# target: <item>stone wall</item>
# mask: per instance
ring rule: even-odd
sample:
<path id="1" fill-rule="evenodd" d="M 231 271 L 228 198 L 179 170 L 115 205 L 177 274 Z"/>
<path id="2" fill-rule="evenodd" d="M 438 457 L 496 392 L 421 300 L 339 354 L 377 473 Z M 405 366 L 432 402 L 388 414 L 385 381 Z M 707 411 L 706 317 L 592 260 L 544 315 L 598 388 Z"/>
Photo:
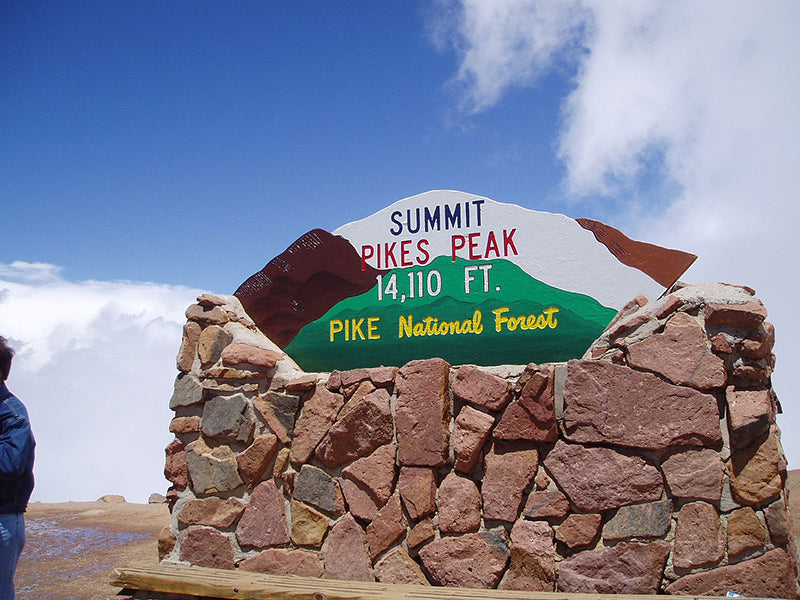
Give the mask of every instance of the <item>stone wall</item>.
<path id="1" fill-rule="evenodd" d="M 452 366 L 435 357 L 396 367 L 365 368 L 327 374 L 305 374 L 256 328 L 234 297 L 202 295 L 188 310 L 172 399 L 174 440 L 168 447 L 165 474 L 171 482 L 172 523 L 160 540 L 163 560 L 207 566 L 353 580 L 571 592 L 704 594 L 797 597 L 795 548 L 785 488 L 786 467 L 775 417 L 781 408 L 771 386 L 774 331 L 752 290 L 720 283 L 679 288 L 654 303 L 640 296 L 625 307 L 583 359 L 561 364 L 492 367 Z"/>

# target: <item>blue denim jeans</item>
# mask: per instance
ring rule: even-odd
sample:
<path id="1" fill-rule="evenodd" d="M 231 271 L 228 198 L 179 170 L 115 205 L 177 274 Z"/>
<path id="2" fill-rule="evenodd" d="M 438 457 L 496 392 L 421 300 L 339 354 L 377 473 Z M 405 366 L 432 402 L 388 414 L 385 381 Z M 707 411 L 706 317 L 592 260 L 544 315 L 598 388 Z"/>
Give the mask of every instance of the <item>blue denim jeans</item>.
<path id="1" fill-rule="evenodd" d="M 8 514 L 0 514 L 0 600 L 14 600 L 14 574 L 18 560 L 25 542 L 25 528 L 24 515 L 20 513 L 12 513 Z"/>

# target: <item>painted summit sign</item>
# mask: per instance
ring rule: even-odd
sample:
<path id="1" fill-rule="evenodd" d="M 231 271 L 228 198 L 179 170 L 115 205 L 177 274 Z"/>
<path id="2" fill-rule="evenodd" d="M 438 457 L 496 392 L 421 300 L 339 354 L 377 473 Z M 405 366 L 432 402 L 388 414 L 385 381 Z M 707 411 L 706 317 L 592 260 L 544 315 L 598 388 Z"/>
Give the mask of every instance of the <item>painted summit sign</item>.
<path id="1" fill-rule="evenodd" d="M 306 372 L 386 365 L 401 365 L 416 358 L 442 357 L 452 364 L 498 364 L 563 361 L 581 356 L 624 304 L 640 293 L 655 298 L 679 278 L 696 256 L 635 241 L 599 222 L 532 210 L 457 191 L 433 191 L 401 200 L 365 219 L 342 226 L 331 234 L 318 228 L 307 233 L 240 286 L 235 294 L 262 331 L 288 353 Z"/>

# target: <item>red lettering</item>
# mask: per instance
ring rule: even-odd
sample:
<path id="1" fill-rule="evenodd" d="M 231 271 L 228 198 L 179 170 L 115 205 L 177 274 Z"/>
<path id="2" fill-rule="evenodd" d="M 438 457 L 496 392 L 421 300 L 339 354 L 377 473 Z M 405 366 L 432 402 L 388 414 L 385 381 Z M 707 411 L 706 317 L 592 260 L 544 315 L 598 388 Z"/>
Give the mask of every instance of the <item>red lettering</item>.
<path id="1" fill-rule="evenodd" d="M 409 252 L 408 247 L 411 243 L 411 240 L 405 240 L 400 243 L 400 255 L 401 261 L 400 263 L 402 267 L 408 267 L 413 266 L 413 262 L 407 259 Z"/>
<path id="2" fill-rule="evenodd" d="M 516 229 L 512 229 L 510 233 L 503 229 L 504 257 L 509 255 L 509 246 L 513 251 L 513 255 L 519 255 L 513 241 L 513 237 L 516 232 Z"/>
<path id="3" fill-rule="evenodd" d="M 458 235 L 453 235 L 451 238 L 451 253 L 452 261 L 455 262 L 456 260 L 456 254 L 457 250 L 464 248 L 466 241 L 464 236 Z M 457 246 L 457 241 L 460 242 Z"/>
<path id="4" fill-rule="evenodd" d="M 488 235 L 487 243 L 485 253 L 485 258 L 488 259 L 491 252 L 494 252 L 496 258 L 499 258 L 500 256 L 497 239 L 494 232 L 490 231 Z"/>
<path id="5" fill-rule="evenodd" d="M 392 242 L 390 246 L 388 243 L 384 243 L 384 247 L 385 261 L 386 268 L 389 268 L 389 261 L 391 257 L 394 267 L 398 267 L 398 263 L 394 254 L 396 243 Z"/>
<path id="6" fill-rule="evenodd" d="M 366 263 L 367 259 L 374 257 L 374 248 L 370 245 L 362 245 L 361 254 L 361 270 L 364 271 L 366 270 Z"/>
<path id="7" fill-rule="evenodd" d="M 478 242 L 474 239 L 480 237 L 480 233 L 473 233 L 468 235 L 469 245 L 469 256 L 470 260 L 477 260 L 483 257 L 479 254 L 475 254 L 474 251 L 478 246 Z"/>
<path id="8" fill-rule="evenodd" d="M 423 265 L 427 264 L 430 259 L 430 255 L 428 251 L 423 247 L 423 243 L 426 247 L 429 243 L 427 239 L 420 239 L 417 243 L 417 250 L 425 256 L 421 259 L 418 255 L 417 259 L 418 264 Z"/>

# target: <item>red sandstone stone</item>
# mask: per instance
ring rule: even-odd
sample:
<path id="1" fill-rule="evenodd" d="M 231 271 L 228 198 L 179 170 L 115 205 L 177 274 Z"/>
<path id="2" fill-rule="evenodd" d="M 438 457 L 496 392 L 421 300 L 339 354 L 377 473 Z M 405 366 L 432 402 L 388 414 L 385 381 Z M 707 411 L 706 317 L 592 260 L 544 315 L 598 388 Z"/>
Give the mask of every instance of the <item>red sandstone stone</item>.
<path id="1" fill-rule="evenodd" d="M 718 452 L 711 449 L 698 449 L 680 452 L 671 456 L 662 463 L 662 469 L 672 496 L 682 498 L 691 498 L 719 502 L 721 497 L 723 482 L 723 465 Z"/>
<path id="2" fill-rule="evenodd" d="M 770 390 L 766 389 L 760 390 L 736 390 L 733 386 L 729 386 L 726 391 L 726 397 L 728 408 L 728 422 L 731 434 L 731 440 L 734 445 L 741 446 L 745 445 L 753 439 L 762 435 L 768 431 L 774 416 L 770 394 Z"/>
<path id="3" fill-rule="evenodd" d="M 353 386 L 353 388 L 347 388 L 345 395 L 349 397 L 338 417 L 339 420 L 353 408 L 359 405 L 359 401 L 377 389 L 371 381 L 367 380 Z M 352 389 L 352 393 L 348 391 Z"/>
<path id="4" fill-rule="evenodd" d="M 284 503 L 283 497 L 275 484 L 274 480 L 270 479 L 259 484 L 252 492 L 249 504 L 245 510 L 236 528 L 236 535 L 240 545 L 262 548 L 287 544 L 290 540 L 287 528 Z"/>
<path id="5" fill-rule="evenodd" d="M 402 509 L 399 494 L 395 493 L 377 513 L 375 517 L 366 529 L 367 545 L 373 560 L 379 556 L 399 539 L 406 531 L 407 524 Z"/>
<path id="6" fill-rule="evenodd" d="M 217 497 L 209 497 L 200 499 L 192 498 L 185 503 L 178 514 L 178 521 L 184 525 L 204 525 L 221 529 L 226 529 L 232 526 L 235 521 L 243 511 L 245 507 L 244 502 L 237 498 L 222 499 Z"/>
<path id="7" fill-rule="evenodd" d="M 731 489 L 735 498 L 742 504 L 752 505 L 761 503 L 777 495 L 783 488 L 781 473 L 781 452 L 776 429 L 768 434 L 756 440 L 748 447 L 734 450 L 731 457 Z"/>
<path id="8" fill-rule="evenodd" d="M 630 504 L 654 501 L 661 498 L 663 490 L 663 483 L 661 475 L 657 469 L 638 456 L 627 456 L 609 448 L 599 447 L 587 447 L 558 441 L 544 460 L 545 466 L 561 488 L 582 512 L 599 512 Z"/>
<path id="9" fill-rule="evenodd" d="M 379 389 L 361 400 L 344 416 L 332 425 L 316 449 L 316 456 L 329 468 L 334 468 L 351 460 L 365 456 L 380 446 L 391 441 L 393 436 L 393 425 L 389 394 L 383 389 Z"/>
<path id="10" fill-rule="evenodd" d="M 729 590 L 747 597 L 797 598 L 794 566 L 788 553 L 782 549 L 775 549 L 757 558 L 695 574 L 691 574 L 679 579 L 667 587 L 665 591 L 669 594 L 682 595 L 707 595 L 724 596 Z"/>
<path id="11" fill-rule="evenodd" d="M 199 432 L 201 428 L 201 420 L 199 416 L 190 416 L 186 417 L 174 417 L 170 423 L 169 432 L 177 434 L 186 434 Z"/>
<path id="12" fill-rule="evenodd" d="M 727 335 L 723 333 L 718 333 L 711 338 L 711 343 L 712 347 L 716 352 L 724 354 L 731 354 L 735 351 Z"/>
<path id="13" fill-rule="evenodd" d="M 532 519 L 561 518 L 567 515 L 570 507 L 568 499 L 564 494 L 557 490 L 542 490 L 533 492 L 529 495 L 523 511 L 524 518 Z"/>
<path id="14" fill-rule="evenodd" d="M 682 300 L 676 296 L 671 294 L 666 297 L 665 302 L 660 309 L 656 312 L 656 316 L 658 319 L 662 319 L 674 312 L 683 304 Z"/>
<path id="15" fill-rule="evenodd" d="M 354 369 L 340 372 L 339 375 L 342 387 L 346 388 L 363 381 L 369 379 L 369 371 L 363 368 Z"/>
<path id="16" fill-rule="evenodd" d="M 181 533 L 180 548 L 180 560 L 196 566 L 234 570 L 234 555 L 230 538 L 217 530 L 199 526 L 189 526 Z"/>
<path id="17" fill-rule="evenodd" d="M 514 445 L 502 445 L 495 443 L 485 457 L 484 476 L 481 489 L 483 504 L 483 514 L 485 519 L 513 522 L 518 518 L 523 495 L 535 476 L 538 468 L 538 451 L 534 448 L 527 448 Z"/>
<path id="18" fill-rule="evenodd" d="M 271 430 L 283 444 L 291 443 L 300 402 L 298 396 L 273 392 L 268 392 L 264 395 L 253 399 L 253 406 L 263 419 Z"/>
<path id="19" fill-rule="evenodd" d="M 607 336 L 609 340 L 614 340 L 622 335 L 634 330 L 653 319 L 651 313 L 647 311 L 641 311 L 630 317 L 621 319 L 615 323 L 613 321 L 607 329 Z"/>
<path id="20" fill-rule="evenodd" d="M 721 443 L 721 435 L 716 397 L 690 388 L 672 385 L 651 374 L 599 361 L 572 360 L 568 364 L 568 373 L 563 394 L 565 406 L 563 420 L 567 439 L 583 443 L 599 443 L 646 449 L 662 449 L 673 446 L 715 446 Z"/>
<path id="21" fill-rule="evenodd" d="M 215 363 L 220 359 L 223 349 L 233 341 L 233 335 L 223 328 L 217 325 L 210 325 L 201 331 L 198 341 L 198 355 L 203 365 L 210 365 Z"/>
<path id="22" fill-rule="evenodd" d="M 332 392 L 323 387 L 319 386 L 311 397 L 304 404 L 294 429 L 294 435 L 291 445 L 290 461 L 296 465 L 306 463 L 312 455 L 317 445 L 335 421 L 336 417 L 344 402 L 343 396 Z"/>
<path id="23" fill-rule="evenodd" d="M 165 478 L 171 482 L 177 487 L 182 488 L 188 487 L 189 476 L 185 453 L 186 444 L 178 439 L 174 439 L 165 449 L 166 458 L 164 472 Z"/>
<path id="24" fill-rule="evenodd" d="M 261 348 L 247 344 L 239 343 L 232 343 L 224 348 L 221 354 L 221 358 L 224 365 L 232 367 L 245 368 L 252 366 L 261 369 L 269 369 L 275 366 L 278 361 L 282 359 L 285 355 L 281 352 Z"/>
<path id="25" fill-rule="evenodd" d="M 308 374 L 297 378 L 287 383 L 284 387 L 285 391 L 289 393 L 301 393 L 311 391 L 316 387 L 317 379 L 317 375 L 313 374 Z"/>
<path id="26" fill-rule="evenodd" d="M 202 323 L 214 325 L 222 325 L 229 320 L 226 313 L 218 306 L 202 306 L 198 304 L 192 304 L 185 310 L 185 315 L 188 320 L 195 321 Z"/>
<path id="27" fill-rule="evenodd" d="M 455 397 L 479 407 L 494 411 L 503 410 L 511 400 L 512 394 L 512 385 L 506 380 L 472 366 L 467 365 L 459 368 L 453 383 L 452 391 Z"/>
<path id="28" fill-rule="evenodd" d="M 239 567 L 243 570 L 279 575 L 290 575 L 319 578 L 324 574 L 320 558 L 315 552 L 304 550 L 267 549 L 254 556 L 247 558 L 240 563 Z"/>
<path id="29" fill-rule="evenodd" d="M 181 345 L 176 359 L 178 371 L 187 372 L 191 371 L 197 351 L 197 345 L 202 328 L 197 322 L 189 321 L 184 325 Z"/>
<path id="30" fill-rule="evenodd" d="M 175 535 L 171 531 L 169 525 L 162 528 L 158 535 L 157 541 L 159 561 L 163 561 L 173 550 L 177 542 Z"/>
<path id="31" fill-rule="evenodd" d="M 484 445 L 494 424 L 494 417 L 465 404 L 455 421 L 453 436 L 453 444 L 455 460 L 454 468 L 459 472 L 468 473 L 477 463 Z"/>
<path id="32" fill-rule="evenodd" d="M 278 447 L 278 441 L 276 436 L 272 434 L 267 434 L 256 437 L 251 445 L 236 456 L 239 469 L 244 481 L 253 483 L 258 481 L 265 471 L 271 460 L 275 457 Z"/>
<path id="33" fill-rule="evenodd" d="M 653 594 L 657 593 L 670 548 L 669 542 L 661 540 L 650 542 L 623 542 L 609 548 L 581 552 L 562 562 L 559 569 L 558 587 L 560 592 L 575 593 L 638 594 Z"/>
<path id="34" fill-rule="evenodd" d="M 399 449 L 399 461 L 401 465 L 426 466 L 441 466 L 448 463 L 449 447 L 450 403 L 448 392 L 449 374 L 449 364 L 441 359 L 429 359 L 409 362 L 398 371 L 395 380 L 397 395 L 395 419 Z"/>
<path id="35" fill-rule="evenodd" d="M 502 440 L 527 440 L 539 442 L 552 442 L 558 438 L 558 431 L 556 423 L 555 408 L 552 382 L 546 373 L 534 373 L 522 389 L 519 400 L 511 403 L 504 412 L 499 423 L 492 434 L 495 439 Z"/>
<path id="36" fill-rule="evenodd" d="M 377 387 L 387 387 L 393 384 L 398 368 L 396 367 L 376 367 L 368 369 L 370 381 Z"/>
<path id="37" fill-rule="evenodd" d="M 725 539 L 718 512 L 714 506 L 706 502 L 696 501 L 684 505 L 678 513 L 675 534 L 673 565 L 678 569 L 689 569 L 702 566 L 714 565 L 720 561 L 725 551 Z"/>
<path id="38" fill-rule="evenodd" d="M 507 572 L 500 586 L 500 589 L 538 591 L 554 591 L 555 581 L 555 550 L 553 542 L 553 531 L 547 523 L 542 521 L 537 522 L 521 520 L 516 522 L 511 531 L 510 555 L 511 559 Z"/>
<path id="39" fill-rule="evenodd" d="M 329 535 L 327 549 L 324 562 L 324 577 L 328 579 L 337 579 L 357 581 L 374 581 L 374 575 L 368 550 L 366 544 L 366 535 L 350 513 L 346 513 L 333 527 Z"/>
<path id="40" fill-rule="evenodd" d="M 766 532 L 753 509 L 749 507 L 745 507 L 733 511 L 728 515 L 727 524 L 728 553 L 730 558 L 735 558 L 741 555 L 763 548 L 766 542 Z"/>
<path id="41" fill-rule="evenodd" d="M 476 531 L 480 528 L 481 512 L 481 496 L 476 484 L 471 479 L 459 476 L 455 472 L 451 472 L 440 485 L 438 497 L 438 506 L 439 528 L 442 533 L 463 533 Z"/>
<path id="42" fill-rule="evenodd" d="M 341 387 L 341 383 L 340 372 L 337 370 L 335 370 L 330 373 L 327 383 L 326 381 L 326 388 L 332 391 L 338 391 Z"/>
<path id="43" fill-rule="evenodd" d="M 383 583 L 394 584 L 417 585 L 430 585 L 418 564 L 414 561 L 402 547 L 398 547 L 390 552 L 375 565 L 375 575 L 377 580 Z"/>
<path id="44" fill-rule="evenodd" d="M 428 541 L 434 539 L 435 535 L 435 526 L 432 519 L 428 518 L 421 521 L 414 526 L 409 533 L 406 541 L 409 549 L 413 549 Z"/>
<path id="45" fill-rule="evenodd" d="M 602 523 L 602 515 L 594 513 L 590 514 L 579 514 L 570 514 L 562 523 L 557 530 L 555 536 L 557 540 L 565 544 L 571 549 L 587 546 L 591 545 L 599 534 Z"/>
<path id="46" fill-rule="evenodd" d="M 721 326 L 725 325 L 739 329 L 752 330 L 756 330 L 762 323 L 765 319 L 767 315 L 766 309 L 760 301 L 756 300 L 742 304 L 711 304 L 706 307 L 705 314 L 705 318 L 707 326 Z"/>
<path id="47" fill-rule="evenodd" d="M 788 544 L 792 539 L 792 518 L 782 497 L 767 507 L 764 512 L 770 536 L 774 544 L 779 545 Z"/>
<path id="48" fill-rule="evenodd" d="M 444 537 L 429 544 L 420 550 L 419 555 L 425 568 L 437 585 L 490 589 L 496 587 L 506 566 L 509 555 L 506 540 L 498 532 L 490 530 L 479 533 L 472 533 L 454 537 Z"/>
<path id="49" fill-rule="evenodd" d="M 413 522 L 436 511 L 436 473 L 433 468 L 425 467 L 402 467 L 398 479 L 398 487 L 405 508 Z"/>
<path id="50" fill-rule="evenodd" d="M 700 323 L 686 313 L 681 312 L 674 315 L 666 324 L 663 333 L 652 335 L 628 346 L 628 364 L 632 367 L 651 371 L 662 375 L 674 383 L 680 385 L 687 385 L 700 389 L 709 389 L 724 386 L 726 379 L 724 362 L 709 350 L 705 333 Z"/>
<path id="51" fill-rule="evenodd" d="M 753 336 L 743 339 L 739 347 L 739 351 L 742 356 L 754 359 L 766 359 L 772 350 L 775 340 L 774 326 L 770 323 L 765 321 L 763 325 L 764 332 L 759 331 Z"/>
<path id="52" fill-rule="evenodd" d="M 371 493 L 369 487 L 360 482 L 348 479 L 342 478 L 340 482 L 343 495 L 346 502 L 348 511 L 359 519 L 369 522 L 374 519 L 378 511 L 384 504 L 386 500 L 380 500 Z"/>

